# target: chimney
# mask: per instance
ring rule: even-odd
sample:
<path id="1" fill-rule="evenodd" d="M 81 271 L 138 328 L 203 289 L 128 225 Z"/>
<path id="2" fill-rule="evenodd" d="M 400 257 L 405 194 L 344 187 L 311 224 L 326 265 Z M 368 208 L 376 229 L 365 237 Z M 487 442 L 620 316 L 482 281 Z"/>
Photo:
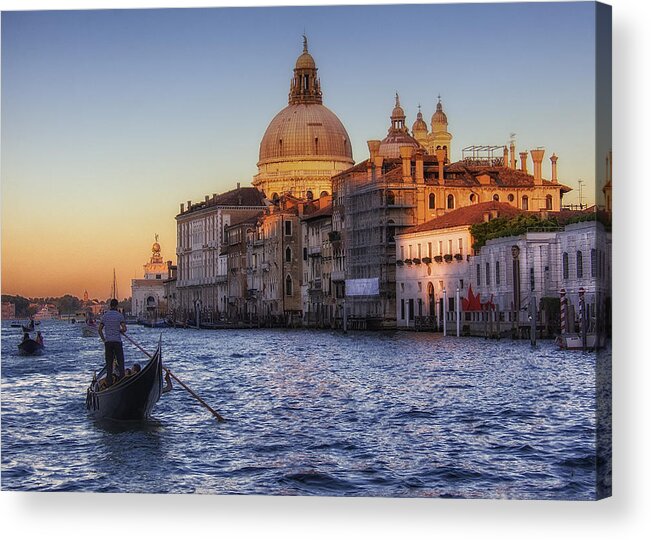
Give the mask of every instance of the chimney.
<path id="1" fill-rule="evenodd" d="M 510 144 L 510 166 L 511 170 L 516 168 L 515 149 L 515 143 L 512 141 Z"/>
<path id="2" fill-rule="evenodd" d="M 558 158 L 554 153 L 550 158 L 552 170 L 552 175 L 551 179 L 552 183 L 556 183 L 558 182 L 557 175 L 557 162 Z"/>
<path id="3" fill-rule="evenodd" d="M 237 189 L 240 189 L 240 182 L 237 182 Z"/>
<path id="4" fill-rule="evenodd" d="M 191 200 L 188 200 L 187 203 L 187 208 L 189 212 L 191 208 Z"/>
<path id="5" fill-rule="evenodd" d="M 439 185 L 445 185 L 444 172 L 444 163 L 446 152 L 442 149 L 436 149 L 436 156 L 438 164 L 438 175 Z"/>
<path id="6" fill-rule="evenodd" d="M 400 146 L 399 150 L 402 161 L 402 176 L 403 182 L 410 182 L 413 180 L 411 174 L 411 162 L 412 146 Z"/>
<path id="7" fill-rule="evenodd" d="M 375 172 L 377 177 L 382 175 L 382 170 L 384 158 L 383 156 L 376 155 L 374 158 Z"/>
<path id="8" fill-rule="evenodd" d="M 521 162 L 520 170 L 525 173 L 527 173 L 527 160 L 528 152 L 524 151 L 526 152 L 521 152 L 519 153 L 520 157 L 520 164 Z"/>
<path id="9" fill-rule="evenodd" d="M 208 202 L 209 200 L 209 196 L 207 195 L 205 195 L 205 202 Z"/>
<path id="10" fill-rule="evenodd" d="M 181 214 L 184 213 L 184 203 L 180 203 L 180 212 Z"/>
<path id="11" fill-rule="evenodd" d="M 373 164 L 371 160 L 367 160 L 367 179 L 370 183 L 374 178 L 373 177 Z"/>
<path id="12" fill-rule="evenodd" d="M 509 154 L 507 148 L 505 144 L 503 151 L 503 165 L 504 167 L 508 167 L 510 165 L 508 164 L 509 158 Z"/>
<path id="13" fill-rule="evenodd" d="M 415 158 L 415 179 L 416 183 L 420 184 L 424 184 L 424 154 L 423 150 L 417 149 L 414 156 Z"/>
<path id="14" fill-rule="evenodd" d="M 213 200 L 216 199 L 217 195 L 218 194 L 214 193 L 213 192 L 212 197 Z"/>
<path id="15" fill-rule="evenodd" d="M 544 149 L 534 149 L 530 151 L 533 163 L 534 175 L 534 185 L 542 185 L 542 162 L 544 155 Z"/>
<path id="16" fill-rule="evenodd" d="M 381 143 L 381 141 L 377 140 L 368 140 L 367 143 L 369 150 L 370 160 L 371 162 L 375 162 L 375 158 L 376 158 L 379 152 L 379 148 Z"/>

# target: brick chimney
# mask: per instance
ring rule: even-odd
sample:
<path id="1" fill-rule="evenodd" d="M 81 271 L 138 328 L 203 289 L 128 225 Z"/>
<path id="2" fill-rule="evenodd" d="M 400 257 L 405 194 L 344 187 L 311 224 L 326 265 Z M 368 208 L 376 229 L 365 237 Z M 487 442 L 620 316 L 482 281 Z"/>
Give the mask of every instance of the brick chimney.
<path id="1" fill-rule="evenodd" d="M 367 143 L 369 150 L 370 161 L 375 163 L 375 159 L 379 153 L 379 149 L 381 142 L 380 140 L 368 140 Z"/>
<path id="2" fill-rule="evenodd" d="M 187 203 L 187 208 L 189 212 L 191 208 L 191 200 L 188 200 Z"/>
<path id="3" fill-rule="evenodd" d="M 435 151 L 438 164 L 438 173 L 439 185 L 445 185 L 444 172 L 444 163 L 446 152 L 442 149 L 438 149 Z"/>
<path id="4" fill-rule="evenodd" d="M 520 157 L 520 164 L 521 162 L 520 170 L 525 173 L 527 173 L 527 160 L 528 152 L 524 151 L 526 152 L 521 152 L 519 153 Z"/>
<path id="5" fill-rule="evenodd" d="M 184 213 L 184 203 L 180 203 L 180 212 L 181 214 Z"/>
<path id="6" fill-rule="evenodd" d="M 402 161 L 402 176 L 403 182 L 412 182 L 413 179 L 411 175 L 411 164 L 412 146 L 399 146 L 400 154 Z"/>
<path id="7" fill-rule="evenodd" d="M 557 173 L 557 163 L 558 157 L 554 154 L 550 157 L 551 165 L 552 176 L 551 179 L 552 183 L 556 183 L 558 182 Z"/>
<path id="8" fill-rule="evenodd" d="M 515 144 L 513 141 L 510 144 L 510 168 L 515 170 L 516 168 L 515 149 L 516 151 Z"/>
<path id="9" fill-rule="evenodd" d="M 542 185 L 542 161 L 545 153 L 544 149 L 532 149 L 530 151 L 533 163 L 534 175 L 534 185 Z"/>
<path id="10" fill-rule="evenodd" d="M 424 184 L 424 153 L 422 149 L 417 149 L 414 154 L 415 164 L 415 179 L 416 183 L 420 184 Z"/>
<path id="11" fill-rule="evenodd" d="M 505 144 L 503 151 L 503 166 L 508 168 L 509 166 L 509 162 L 508 164 L 509 159 L 509 155 L 508 150 L 506 145 Z"/>

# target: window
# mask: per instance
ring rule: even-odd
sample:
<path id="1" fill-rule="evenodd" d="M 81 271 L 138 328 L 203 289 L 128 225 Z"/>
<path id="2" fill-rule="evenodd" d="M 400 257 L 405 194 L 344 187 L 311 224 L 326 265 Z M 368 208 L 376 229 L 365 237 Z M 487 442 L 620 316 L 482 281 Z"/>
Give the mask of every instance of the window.
<path id="1" fill-rule="evenodd" d="M 306 199 L 308 200 L 312 200 L 313 198 L 313 192 L 309 190 L 306 193 Z"/>
<path id="2" fill-rule="evenodd" d="M 591 250 L 591 277 L 596 279 L 597 275 L 598 268 L 597 257 L 597 250 L 593 248 Z"/>
<path id="3" fill-rule="evenodd" d="M 583 266 L 582 253 L 581 251 L 577 251 L 576 258 L 576 263 L 577 269 L 576 267 L 577 278 L 582 278 L 583 276 Z"/>
<path id="4" fill-rule="evenodd" d="M 405 318 L 405 303 L 404 299 L 401 299 L 401 317 L 400 317 L 403 321 Z"/>
<path id="5" fill-rule="evenodd" d="M 395 196 L 394 192 L 389 190 L 389 191 L 386 192 L 386 204 L 389 205 L 395 205 Z"/>
<path id="6" fill-rule="evenodd" d="M 287 247 L 285 253 L 285 261 L 287 262 L 291 262 L 292 260 L 292 251 L 290 247 Z"/>
<path id="7" fill-rule="evenodd" d="M 439 241 L 438 246 L 439 244 L 438 251 L 438 255 L 442 256 L 443 254 L 443 242 L 441 241 Z"/>
<path id="8" fill-rule="evenodd" d="M 458 250 L 459 254 L 463 255 L 463 238 L 459 238 L 458 241 Z"/>
<path id="9" fill-rule="evenodd" d="M 429 196 L 429 208 L 431 209 L 435 209 L 435 195 L 434 193 L 430 193 Z"/>
<path id="10" fill-rule="evenodd" d="M 474 193 L 470 195 L 469 199 L 471 203 L 472 203 L 476 202 L 477 198 L 477 197 Z"/>
<path id="11" fill-rule="evenodd" d="M 421 256 L 421 245 L 420 242 L 417 246 L 417 251 L 418 257 L 420 260 Z"/>
<path id="12" fill-rule="evenodd" d="M 486 275 L 486 284 L 487 286 L 490 285 L 491 280 L 490 279 L 490 264 L 488 261 L 485 265 Z"/>
<path id="13" fill-rule="evenodd" d="M 563 279 L 569 279 L 569 257 L 567 252 L 564 252 L 562 256 L 562 265 Z"/>
<path id="14" fill-rule="evenodd" d="M 328 196 L 328 192 L 327 191 L 323 191 L 320 193 L 320 197 L 324 197 Z"/>
<path id="15" fill-rule="evenodd" d="M 478 264 L 476 265 L 476 269 L 477 285 L 480 286 L 481 284 L 481 278 L 480 265 Z"/>
<path id="16" fill-rule="evenodd" d="M 499 261 L 496 261 L 495 264 L 495 281 L 498 286 L 501 282 L 500 273 L 500 265 Z"/>
<path id="17" fill-rule="evenodd" d="M 499 202 L 500 198 L 499 199 L 499 194 L 494 194 L 493 197 L 493 201 Z"/>
<path id="18" fill-rule="evenodd" d="M 156 274 L 156 279 L 160 280 L 162 277 L 162 275 L 160 274 Z"/>
<path id="19" fill-rule="evenodd" d="M 285 221 L 285 236 L 291 236 L 292 234 L 292 222 L 290 221 Z"/>
<path id="20" fill-rule="evenodd" d="M 551 195 L 547 195 L 546 198 L 546 209 L 548 210 L 552 210 L 553 208 L 552 196 Z"/>
<path id="21" fill-rule="evenodd" d="M 454 197 L 451 193 L 447 198 L 447 208 L 449 209 L 453 209 L 455 208 Z"/>
<path id="22" fill-rule="evenodd" d="M 401 246 L 400 249 L 400 259 L 404 260 L 405 259 L 405 255 L 404 246 Z"/>
<path id="23" fill-rule="evenodd" d="M 287 275 L 285 282 L 285 294 L 288 296 L 292 296 L 292 284 L 293 286 L 292 280 L 290 275 Z"/>
<path id="24" fill-rule="evenodd" d="M 524 210 L 528 210 L 528 196 L 524 195 L 523 197 L 522 195 L 522 209 Z"/>
<path id="25" fill-rule="evenodd" d="M 509 194 L 507 198 L 507 199 L 509 202 L 513 202 L 514 200 L 514 196 L 513 194 Z"/>
<path id="26" fill-rule="evenodd" d="M 409 299 L 408 304 L 408 313 L 409 319 L 410 321 L 414 319 L 414 301 L 413 299 Z"/>
<path id="27" fill-rule="evenodd" d="M 453 243 L 452 239 L 449 239 L 448 242 L 448 254 L 452 254 L 453 247 Z"/>
<path id="28" fill-rule="evenodd" d="M 308 258 L 308 252 L 307 247 L 304 247 L 303 250 L 303 259 L 305 262 Z"/>
<path id="29" fill-rule="evenodd" d="M 388 220 L 387 225 L 387 242 L 390 243 L 394 243 L 395 241 L 395 222 L 392 220 Z"/>
<path id="30" fill-rule="evenodd" d="M 431 258 L 433 253 L 432 252 L 432 243 L 430 242 L 428 242 L 428 257 L 430 257 Z"/>

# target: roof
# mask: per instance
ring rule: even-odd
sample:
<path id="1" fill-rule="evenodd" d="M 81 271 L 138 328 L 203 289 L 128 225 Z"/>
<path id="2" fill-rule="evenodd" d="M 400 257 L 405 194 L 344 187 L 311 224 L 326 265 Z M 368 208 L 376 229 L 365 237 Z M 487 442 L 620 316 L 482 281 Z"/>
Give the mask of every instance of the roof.
<path id="1" fill-rule="evenodd" d="M 492 201 L 475 204 L 463 207 L 413 227 L 404 230 L 399 234 L 415 233 L 462 226 L 468 226 L 485 221 L 485 213 L 496 212 L 498 217 L 513 217 L 517 215 L 530 213 L 530 212 L 519 209 L 507 203 Z"/>
<path id="2" fill-rule="evenodd" d="M 244 211 L 235 215 L 231 217 L 231 221 L 227 228 L 230 228 L 238 225 L 245 224 L 252 224 L 256 222 L 259 217 L 263 215 L 263 211 L 252 210 L 254 211 Z"/>
<path id="3" fill-rule="evenodd" d="M 302 218 L 303 221 L 307 221 L 319 218 L 332 216 L 332 204 L 329 204 L 322 208 L 308 214 L 304 214 Z"/>
<path id="4" fill-rule="evenodd" d="M 212 207 L 235 207 L 239 206 L 246 207 L 265 207 L 264 196 L 256 187 L 239 187 L 234 189 L 200 202 L 193 204 L 179 215 L 181 215 Z"/>
<path id="5" fill-rule="evenodd" d="M 502 188 L 522 188 L 535 187 L 534 176 L 519 170 L 501 166 L 475 165 L 468 164 L 462 161 L 458 161 L 444 167 L 445 187 L 478 187 L 483 186 L 478 177 L 485 175 L 490 176 L 490 185 Z M 402 177 L 402 158 L 385 158 L 383 163 L 384 175 L 385 180 L 395 180 L 400 181 Z M 430 185 L 439 183 L 434 177 L 438 169 L 438 162 L 435 155 L 424 155 L 424 169 L 425 183 Z M 368 158 L 343 172 L 333 176 L 333 178 L 343 178 L 354 173 L 365 173 L 369 162 Z M 559 187 L 562 194 L 571 191 L 570 187 L 543 179 L 542 187 Z"/>

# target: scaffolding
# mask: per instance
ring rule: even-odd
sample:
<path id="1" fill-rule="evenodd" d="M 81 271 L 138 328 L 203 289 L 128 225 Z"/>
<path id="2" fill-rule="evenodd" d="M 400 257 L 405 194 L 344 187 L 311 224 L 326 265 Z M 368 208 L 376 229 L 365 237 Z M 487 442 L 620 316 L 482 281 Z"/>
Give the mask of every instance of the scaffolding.
<path id="1" fill-rule="evenodd" d="M 503 154 L 497 156 L 493 155 L 495 151 L 499 151 L 503 152 L 506 147 L 503 145 L 472 145 L 462 149 L 462 160 L 466 165 L 485 166 L 505 166 Z"/>

